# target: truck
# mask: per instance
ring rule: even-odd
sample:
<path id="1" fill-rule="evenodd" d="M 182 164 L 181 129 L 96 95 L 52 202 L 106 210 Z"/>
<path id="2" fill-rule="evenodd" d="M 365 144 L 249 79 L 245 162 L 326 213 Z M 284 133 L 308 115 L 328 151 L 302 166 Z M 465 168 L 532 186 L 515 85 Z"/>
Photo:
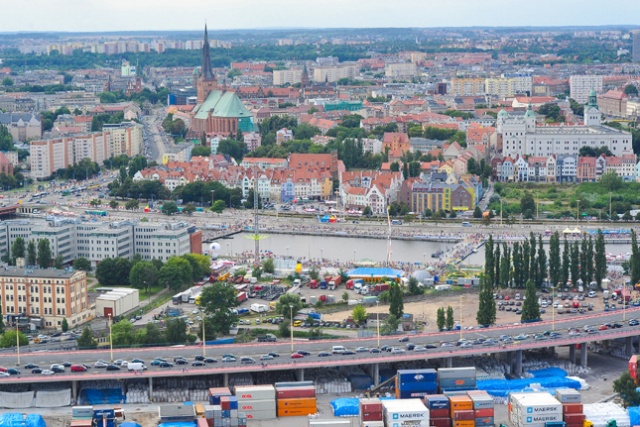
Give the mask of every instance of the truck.
<path id="1" fill-rule="evenodd" d="M 354 286 L 354 280 L 352 279 L 350 279 L 346 281 L 345 285 L 346 289 L 351 290 L 353 290 Z"/>
<path id="2" fill-rule="evenodd" d="M 312 279 L 309 284 L 309 288 L 311 289 L 315 289 L 318 288 L 319 284 L 318 280 Z"/>
<path id="3" fill-rule="evenodd" d="M 191 294 L 190 290 L 186 290 L 188 291 L 184 291 L 181 296 L 181 302 L 184 303 L 188 303 L 191 296 Z"/>
<path id="4" fill-rule="evenodd" d="M 260 304 L 254 303 L 255 304 L 251 304 L 250 309 L 252 311 L 258 313 L 268 312 L 269 311 L 269 307 L 268 306 L 264 304 Z"/>
<path id="5" fill-rule="evenodd" d="M 328 284 L 330 290 L 335 290 L 342 282 L 342 277 L 339 275 L 337 275 L 332 277 Z"/>
<path id="6" fill-rule="evenodd" d="M 325 280 L 321 280 L 323 281 L 320 281 L 320 289 L 327 289 L 327 282 Z"/>
<path id="7" fill-rule="evenodd" d="M 277 340 L 276 336 L 272 334 L 264 334 L 266 335 L 261 335 L 257 337 L 257 341 L 260 342 L 276 342 Z"/>
<path id="8" fill-rule="evenodd" d="M 240 303 L 241 303 L 247 300 L 248 298 L 247 292 L 239 292 L 236 297 L 237 301 Z"/>
<path id="9" fill-rule="evenodd" d="M 377 293 L 382 293 L 380 292 L 388 291 L 390 287 L 390 285 L 386 283 L 379 283 L 374 286 L 374 291 Z"/>

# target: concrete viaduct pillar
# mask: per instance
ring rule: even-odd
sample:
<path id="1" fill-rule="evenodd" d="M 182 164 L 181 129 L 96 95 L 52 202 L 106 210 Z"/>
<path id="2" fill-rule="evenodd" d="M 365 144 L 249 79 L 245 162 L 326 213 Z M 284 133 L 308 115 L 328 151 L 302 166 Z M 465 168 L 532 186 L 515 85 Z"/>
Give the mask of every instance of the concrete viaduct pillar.
<path id="1" fill-rule="evenodd" d="M 575 364 L 576 358 L 576 349 L 575 344 L 571 344 L 569 347 L 569 360 L 570 362 Z"/>
<path id="2" fill-rule="evenodd" d="M 587 356 L 588 352 L 586 343 L 583 343 L 581 346 L 581 367 L 586 368 L 587 366 Z"/>

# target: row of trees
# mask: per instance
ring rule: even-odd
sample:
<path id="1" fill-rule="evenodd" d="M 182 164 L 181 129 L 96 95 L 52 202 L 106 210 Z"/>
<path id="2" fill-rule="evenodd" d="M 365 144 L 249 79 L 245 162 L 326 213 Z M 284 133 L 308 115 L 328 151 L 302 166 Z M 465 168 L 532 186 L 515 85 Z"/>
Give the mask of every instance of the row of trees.
<path id="1" fill-rule="evenodd" d="M 113 324 L 111 330 L 112 343 L 114 347 L 140 347 L 164 345 L 178 345 L 192 343 L 198 338 L 194 335 L 187 334 L 187 325 L 184 319 L 177 318 L 173 318 L 165 320 L 165 329 L 160 329 L 156 324 L 150 323 L 146 324 L 144 328 L 134 330 L 133 324 L 127 320 L 122 320 Z M 91 330 L 86 326 L 77 341 L 79 349 L 91 349 L 96 348 L 98 343 Z"/>
<path id="2" fill-rule="evenodd" d="M 444 307 L 438 307 L 436 317 L 436 323 L 439 331 L 452 330 L 455 324 L 453 307 L 449 306 L 445 309 Z"/>
<path id="3" fill-rule="evenodd" d="M 490 236 L 485 246 L 485 265 L 484 276 L 488 286 L 492 288 L 523 288 L 530 279 L 536 288 L 540 288 L 546 283 L 552 286 L 565 286 L 570 280 L 575 284 L 579 280 L 586 284 L 596 281 L 599 285 L 606 274 L 606 257 L 604 237 L 599 230 L 595 243 L 591 236 L 569 244 L 565 235 L 561 254 L 560 245 L 560 235 L 556 231 L 550 238 L 548 257 L 544 247 L 541 234 L 537 239 L 532 232 L 529 239 L 522 242 L 514 242 L 512 246 L 496 244 Z M 636 261 L 636 268 L 640 281 L 640 261 Z"/>
<path id="4" fill-rule="evenodd" d="M 63 263 L 61 255 L 54 260 L 52 257 L 52 253 L 49 240 L 45 238 L 38 241 L 36 246 L 36 241 L 31 240 L 27 243 L 23 237 L 17 237 L 11 246 L 10 251 L 3 256 L 3 261 L 11 265 L 16 265 L 17 258 L 24 258 L 27 266 L 38 266 L 41 268 L 49 268 L 53 265 L 57 268 L 61 268 Z"/>

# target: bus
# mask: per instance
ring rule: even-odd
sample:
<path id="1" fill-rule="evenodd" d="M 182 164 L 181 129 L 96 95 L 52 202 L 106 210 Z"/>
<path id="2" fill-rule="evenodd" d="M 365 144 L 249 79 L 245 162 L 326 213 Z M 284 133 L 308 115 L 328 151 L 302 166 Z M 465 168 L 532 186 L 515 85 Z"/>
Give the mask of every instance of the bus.
<path id="1" fill-rule="evenodd" d="M 107 216 L 107 212 L 102 210 L 87 210 L 86 209 L 85 214 L 89 215 L 102 216 Z"/>

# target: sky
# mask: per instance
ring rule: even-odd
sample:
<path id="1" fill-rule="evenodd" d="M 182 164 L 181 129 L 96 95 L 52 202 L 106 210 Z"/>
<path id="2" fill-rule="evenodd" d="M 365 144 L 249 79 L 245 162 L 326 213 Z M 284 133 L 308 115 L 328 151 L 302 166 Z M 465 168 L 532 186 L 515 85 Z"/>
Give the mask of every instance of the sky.
<path id="1" fill-rule="evenodd" d="M 485 26 L 571 26 L 640 25 L 640 0 L 614 0 L 609 2 L 597 0 L 206 0 L 0 0 L 0 32 L 43 31 L 91 31 L 200 30 L 206 20 L 211 30 L 279 28 L 363 28 L 386 27 L 454 27 Z"/>

